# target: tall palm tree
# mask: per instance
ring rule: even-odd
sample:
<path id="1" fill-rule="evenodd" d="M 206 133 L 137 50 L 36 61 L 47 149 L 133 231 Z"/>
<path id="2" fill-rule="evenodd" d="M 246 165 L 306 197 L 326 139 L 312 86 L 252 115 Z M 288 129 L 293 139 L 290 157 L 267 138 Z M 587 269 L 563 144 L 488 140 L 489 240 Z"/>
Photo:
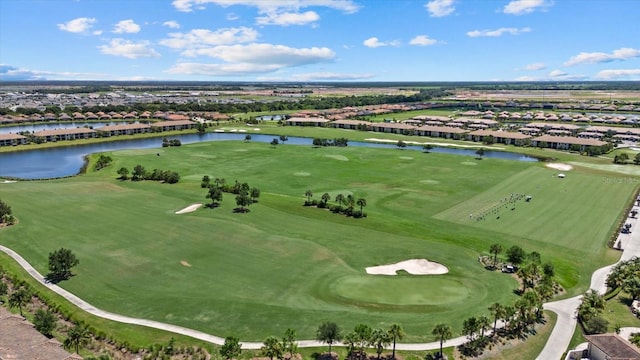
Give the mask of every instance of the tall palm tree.
<path id="1" fill-rule="evenodd" d="M 490 253 L 494 255 L 493 264 L 494 268 L 496 267 L 497 263 L 497 258 L 498 254 L 502 252 L 503 249 L 501 245 L 497 243 L 496 244 L 492 244 L 490 247 Z"/>
<path id="2" fill-rule="evenodd" d="M 8 299 L 8 303 L 11 308 L 18 307 L 20 312 L 21 317 L 23 314 L 22 309 L 31 299 L 32 294 L 24 287 L 20 287 L 20 288 L 12 292 Z"/>
<path id="3" fill-rule="evenodd" d="M 477 318 L 478 324 L 481 330 L 481 338 L 484 338 L 484 335 L 487 328 L 490 327 L 490 319 L 485 316 L 481 316 Z"/>
<path id="4" fill-rule="evenodd" d="M 310 200 L 313 195 L 312 189 L 311 191 L 310 189 L 305 192 L 305 196 L 307 197 L 307 203 L 310 203 Z"/>
<path id="5" fill-rule="evenodd" d="M 342 204 L 344 200 L 344 195 L 342 194 L 337 194 L 335 198 L 335 203 L 336 201 L 339 205 L 343 205 Z"/>
<path id="6" fill-rule="evenodd" d="M 497 324 L 498 319 L 500 319 L 505 314 L 505 310 L 503 306 L 500 303 L 496 302 L 489 306 L 488 310 L 490 311 L 494 318 L 493 333 L 494 336 L 496 334 Z"/>
<path id="7" fill-rule="evenodd" d="M 376 328 L 371 332 L 369 341 L 370 345 L 374 346 L 376 350 L 378 360 L 380 360 L 381 354 L 386 346 L 388 346 L 391 341 L 391 337 L 389 333 L 380 328 Z"/>
<path id="8" fill-rule="evenodd" d="M 440 342 L 440 349 L 439 358 L 442 358 L 443 350 L 443 344 L 444 342 L 452 337 L 452 334 L 451 327 L 445 324 L 437 324 L 432 331 L 432 334 L 436 336 L 436 337 Z"/>
<path id="9" fill-rule="evenodd" d="M 405 333 L 402 327 L 398 324 L 393 323 L 395 324 L 392 324 L 388 331 L 388 332 L 392 339 L 393 344 L 392 357 L 395 360 L 395 356 L 396 342 L 397 340 L 401 340 L 405 337 Z"/>
<path id="10" fill-rule="evenodd" d="M 283 353 L 283 349 L 282 345 L 277 338 L 273 336 L 269 336 L 263 343 L 264 344 L 261 350 L 262 355 L 269 357 L 272 360 L 275 358 L 281 359 Z"/>
<path id="11" fill-rule="evenodd" d="M 86 326 L 77 325 L 68 331 L 67 338 L 64 342 L 64 346 L 68 348 L 74 345 L 76 354 L 78 354 L 80 345 L 85 345 L 89 342 L 90 336 L 89 331 Z"/>
<path id="12" fill-rule="evenodd" d="M 357 205 L 360 206 L 360 211 L 362 214 L 363 210 L 363 206 L 364 208 L 367 204 L 366 199 L 362 198 L 358 198 L 356 202 Z"/>
<path id="13" fill-rule="evenodd" d="M 327 203 L 330 199 L 330 194 L 328 193 L 324 193 L 321 198 L 325 205 L 327 204 Z"/>

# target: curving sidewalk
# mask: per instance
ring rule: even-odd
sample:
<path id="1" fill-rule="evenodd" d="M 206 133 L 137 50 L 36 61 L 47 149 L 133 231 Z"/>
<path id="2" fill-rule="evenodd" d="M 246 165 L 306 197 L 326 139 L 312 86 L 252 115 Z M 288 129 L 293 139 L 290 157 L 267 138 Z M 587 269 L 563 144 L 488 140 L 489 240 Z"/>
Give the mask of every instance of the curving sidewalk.
<path id="1" fill-rule="evenodd" d="M 43 285 L 72 303 L 81 309 L 95 316 L 110 320 L 128 324 L 133 324 L 163 330 L 191 337 L 218 345 L 223 345 L 225 340 L 224 338 L 209 334 L 200 331 L 179 326 L 146 319 L 136 318 L 121 315 L 109 312 L 99 309 L 66 290 L 54 284 L 50 283 L 19 254 L 7 247 L 0 245 L 0 250 L 10 256 L 34 278 Z M 418 351 L 439 349 L 440 344 L 437 341 L 428 343 L 400 344 L 395 345 L 397 350 L 414 350 Z M 326 346 L 326 344 L 315 340 L 301 340 L 297 342 L 299 347 L 321 347 Z M 240 342 L 242 349 L 259 349 L 263 346 L 263 342 Z M 465 336 L 455 338 L 445 341 L 447 347 L 460 345 L 467 341 Z M 337 343 L 332 346 L 344 346 L 344 344 Z"/>
<path id="2" fill-rule="evenodd" d="M 555 326 L 545 346 L 542 351 L 535 360 L 552 360 L 561 359 L 562 355 L 567 351 L 569 345 L 577 324 L 577 310 L 581 302 L 581 295 L 572 298 L 543 304 L 544 309 L 555 312 L 558 316 Z M 607 291 L 606 278 L 614 266 L 620 262 L 629 260 L 635 257 L 640 257 L 640 232 L 637 228 L 640 224 L 640 219 L 627 217 L 626 222 L 632 224 L 630 234 L 619 234 L 618 239 L 615 241 L 620 244 L 623 251 L 619 261 L 615 263 L 596 270 L 592 275 L 590 284 L 590 288 L 602 294 Z M 636 204 L 631 210 L 640 211 L 640 207 Z"/>
<path id="3" fill-rule="evenodd" d="M 125 316 L 105 311 L 97 308 L 57 285 L 50 283 L 22 257 L 14 251 L 0 244 L 0 250 L 14 259 L 35 279 L 43 285 L 66 299 L 81 309 L 95 316 L 118 322 L 143 326 L 167 331 L 191 337 L 218 345 L 224 344 L 224 338 L 192 329 L 151 320 Z M 555 312 L 558 316 L 555 326 L 544 348 L 535 360 L 549 360 L 560 359 L 568 347 L 577 324 L 576 313 L 581 300 L 581 295 L 567 299 L 543 304 L 544 309 Z M 640 232 L 636 228 L 640 223 L 639 219 L 629 219 L 633 229 L 629 235 L 621 234 L 619 239 L 624 250 L 620 261 L 624 261 L 640 255 Z M 595 270 L 592 276 L 590 288 L 602 293 L 606 291 L 605 279 L 615 264 Z M 422 351 L 439 349 L 439 341 L 427 343 L 402 343 L 396 344 L 396 350 Z M 297 342 L 299 347 L 321 347 L 327 345 L 321 342 L 313 340 L 301 340 Z M 465 335 L 447 340 L 444 344 L 448 347 L 461 345 L 467 341 Z M 241 342 L 242 349 L 260 349 L 264 344 L 260 342 Z M 639 206 L 634 206 L 633 210 L 640 210 Z M 333 346 L 344 346 L 344 344 L 338 343 Z"/>

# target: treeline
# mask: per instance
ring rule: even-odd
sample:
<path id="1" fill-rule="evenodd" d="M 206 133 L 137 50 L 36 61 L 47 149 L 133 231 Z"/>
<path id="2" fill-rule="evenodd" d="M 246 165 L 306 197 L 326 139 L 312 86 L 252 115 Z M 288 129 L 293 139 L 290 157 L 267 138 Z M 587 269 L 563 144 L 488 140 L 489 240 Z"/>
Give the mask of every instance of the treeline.
<path id="1" fill-rule="evenodd" d="M 295 110 L 324 109 L 400 103 L 421 102 L 444 96 L 446 92 L 440 89 L 423 89 L 411 96 L 397 95 L 385 95 L 377 96 L 373 95 L 321 98 L 306 98 L 284 101 L 257 102 L 247 103 L 201 103 L 193 102 L 182 104 L 166 103 L 158 102 L 133 104 L 128 106 L 122 105 L 88 106 L 83 107 L 67 106 L 62 111 L 59 107 L 51 106 L 42 111 L 32 108 L 18 107 L 14 112 L 7 108 L 0 108 L 0 115 L 15 114 L 23 114 L 27 115 L 51 113 L 58 114 L 62 112 L 70 115 L 76 112 L 110 112 L 135 111 L 142 112 L 146 111 L 153 112 L 157 111 L 206 112 L 233 113 L 261 112 Z"/>
<path id="2" fill-rule="evenodd" d="M 142 165 L 136 165 L 131 173 L 131 181 L 138 181 L 147 180 L 160 181 L 165 182 L 171 184 L 179 182 L 181 176 L 176 172 L 168 170 L 155 169 L 150 172 L 145 169 Z M 130 172 L 126 167 L 122 167 L 116 172 L 120 175 L 119 179 L 124 180 L 128 180 Z"/>

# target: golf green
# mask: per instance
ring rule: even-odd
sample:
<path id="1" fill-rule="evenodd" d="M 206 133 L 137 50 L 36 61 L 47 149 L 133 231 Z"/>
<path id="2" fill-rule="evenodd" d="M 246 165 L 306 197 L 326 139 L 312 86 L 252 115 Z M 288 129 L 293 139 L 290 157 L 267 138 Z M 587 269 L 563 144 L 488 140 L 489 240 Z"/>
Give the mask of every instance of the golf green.
<path id="1" fill-rule="evenodd" d="M 17 251 L 42 273 L 47 273 L 47 254 L 61 247 L 70 248 L 80 260 L 73 277 L 59 285 L 103 310 L 189 327 L 222 336 L 235 335 L 246 341 L 260 341 L 270 335 L 280 335 L 288 328 L 296 329 L 300 338 L 314 338 L 318 324 L 331 320 L 348 330 L 361 323 L 381 328 L 395 322 L 404 326 L 407 341 L 431 341 L 430 330 L 436 323 L 447 323 L 458 333 L 466 317 L 487 315 L 491 303 L 513 304 L 518 283 L 511 275 L 484 270 L 477 260 L 494 243 L 539 252 L 543 261 L 554 263 L 558 280 L 570 294 L 580 293 L 588 284 L 591 271 L 606 264 L 606 243 L 638 183 L 610 180 L 617 175 L 577 169 L 568 172 L 565 179 L 552 178 L 553 172 L 541 164 L 492 159 L 474 160 L 461 156 L 363 147 L 327 148 L 226 141 L 163 148 L 161 157 L 154 151 L 125 151 L 108 153 L 115 161 L 105 169 L 66 179 L 0 183 L 0 194 L 20 223 L 1 230 L 0 243 Z M 226 183 L 245 182 L 260 189 L 262 195 L 246 214 L 235 213 L 235 195 L 225 193 L 220 208 L 201 208 L 178 216 L 176 212 L 193 204 L 209 202 L 200 183 L 204 175 L 226 179 Z M 402 272 L 397 276 L 366 275 L 366 267 L 425 258 L 448 267 L 447 275 L 415 276 Z M 362 209 L 368 216 L 358 220 L 323 209 L 303 206 L 308 189 L 318 202 L 324 193 L 330 194 L 329 205 L 336 204 L 336 195 L 367 199 Z M 120 167 L 132 170 L 136 165 L 179 172 L 181 179 L 177 184 L 117 179 Z M 531 203 L 518 202 L 516 211 L 502 209 L 505 218 L 471 222 L 468 215 L 489 209 L 510 193 L 533 194 Z"/>

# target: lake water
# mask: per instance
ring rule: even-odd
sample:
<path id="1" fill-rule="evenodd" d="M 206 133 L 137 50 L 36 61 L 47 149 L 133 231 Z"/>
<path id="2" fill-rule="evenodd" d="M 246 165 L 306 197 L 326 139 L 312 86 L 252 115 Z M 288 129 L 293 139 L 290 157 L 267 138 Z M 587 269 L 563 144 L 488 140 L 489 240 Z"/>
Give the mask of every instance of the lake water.
<path id="1" fill-rule="evenodd" d="M 77 175 L 84 164 L 84 157 L 92 153 L 131 149 L 161 148 L 162 136 L 154 138 L 134 139 L 103 143 L 97 143 L 13 152 L 0 153 L 0 177 L 4 177 L 24 179 L 39 179 L 56 178 Z M 184 144 L 206 141 L 245 140 L 245 133 L 214 133 L 201 134 L 184 134 L 169 137 L 173 139 L 179 139 Z M 539 161 L 538 159 L 517 153 L 486 150 L 484 157 L 531 162 Z M 434 147 L 430 152 L 472 156 L 477 156 L 474 149 L 462 149 L 442 147 Z M 348 146 L 359 147 L 396 148 L 396 144 L 386 144 L 350 141 Z M 292 145 L 312 145 L 312 138 L 290 137 L 285 146 Z M 257 134 L 251 134 L 252 141 L 268 143 L 280 136 Z M 405 149 L 422 151 L 422 146 L 410 146 Z"/>

